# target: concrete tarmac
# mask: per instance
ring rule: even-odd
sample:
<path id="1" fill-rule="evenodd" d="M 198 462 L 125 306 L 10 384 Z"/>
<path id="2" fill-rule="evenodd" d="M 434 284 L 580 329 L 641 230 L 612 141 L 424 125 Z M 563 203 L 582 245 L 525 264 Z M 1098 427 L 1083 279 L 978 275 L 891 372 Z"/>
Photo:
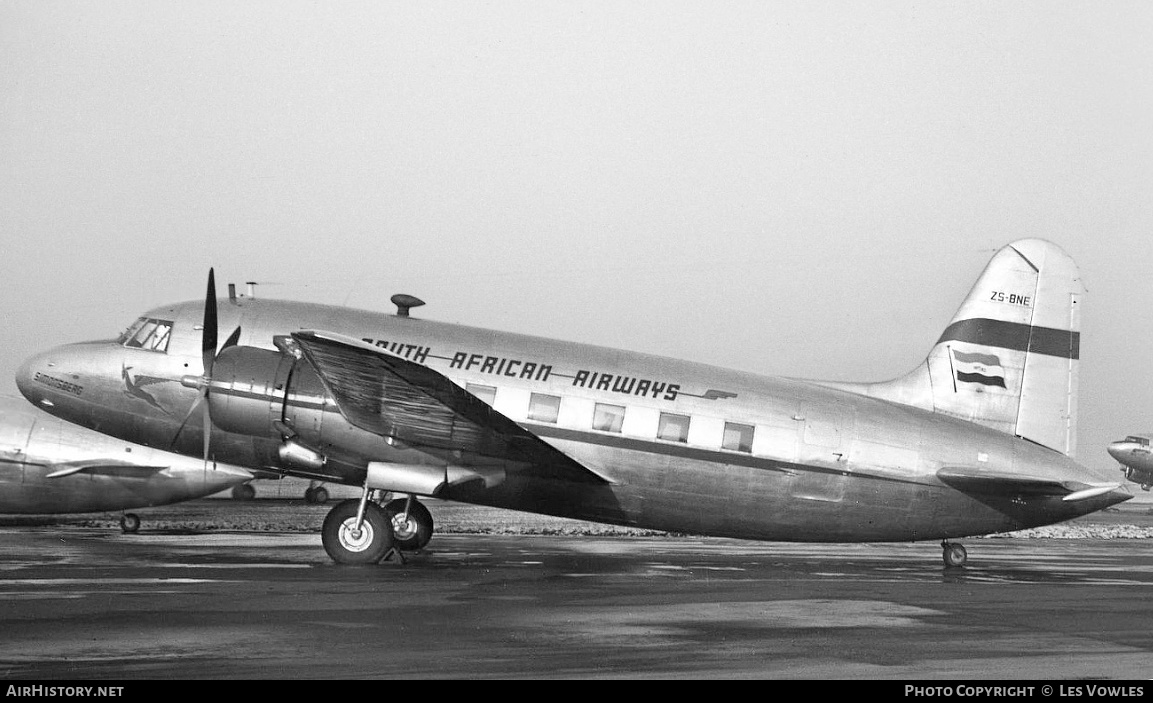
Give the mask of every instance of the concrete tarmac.
<path id="1" fill-rule="evenodd" d="M 0 526 L 0 677 L 25 680 L 252 679 L 714 678 L 964 680 L 1148 679 L 1153 662 L 1153 544 L 1143 539 L 969 539 L 969 566 L 945 570 L 937 544 L 798 545 L 705 538 L 626 536 L 437 534 L 424 552 L 366 568 L 331 564 L 317 534 L 151 530 L 128 536 L 113 528 L 57 524 Z"/>

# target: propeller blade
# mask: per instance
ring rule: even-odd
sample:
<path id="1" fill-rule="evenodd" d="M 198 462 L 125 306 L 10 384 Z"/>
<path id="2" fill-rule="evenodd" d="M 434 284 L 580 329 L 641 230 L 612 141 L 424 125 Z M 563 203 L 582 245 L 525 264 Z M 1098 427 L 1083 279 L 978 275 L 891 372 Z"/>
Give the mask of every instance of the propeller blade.
<path id="1" fill-rule="evenodd" d="M 210 407 L 208 402 L 203 402 L 203 429 L 202 427 L 203 440 L 204 470 L 207 471 L 208 462 L 210 447 L 210 439 L 212 427 L 212 422 L 210 416 Z M 205 391 L 205 399 L 207 396 L 207 385 Z"/>
<path id="2" fill-rule="evenodd" d="M 170 449 L 174 448 L 179 437 L 191 417 L 201 404 L 206 404 L 207 385 L 199 391 L 197 399 L 193 403 L 179 425 L 177 430 L 170 444 Z"/>
<path id="3" fill-rule="evenodd" d="M 217 347 L 218 324 L 217 317 L 217 303 L 214 274 L 214 269 L 210 268 L 205 303 L 202 345 L 203 374 L 206 379 L 210 379 L 214 359 L 216 355 Z"/>
<path id="4" fill-rule="evenodd" d="M 227 348 L 238 345 L 239 337 L 241 333 L 241 328 L 239 325 L 226 340 L 221 347 L 221 351 Z"/>
<path id="5" fill-rule="evenodd" d="M 205 469 L 207 469 L 211 428 L 210 410 L 208 396 L 212 378 L 212 371 L 216 354 L 218 331 L 218 315 L 216 295 L 214 269 L 210 268 L 208 277 L 202 331 L 202 353 L 203 373 L 199 383 L 200 388 L 197 399 L 193 403 L 179 425 L 170 445 L 175 448 L 177 440 L 191 418 L 198 408 L 202 408 L 202 428 L 204 439 L 204 447 Z M 233 336 L 239 338 L 239 326 Z"/>

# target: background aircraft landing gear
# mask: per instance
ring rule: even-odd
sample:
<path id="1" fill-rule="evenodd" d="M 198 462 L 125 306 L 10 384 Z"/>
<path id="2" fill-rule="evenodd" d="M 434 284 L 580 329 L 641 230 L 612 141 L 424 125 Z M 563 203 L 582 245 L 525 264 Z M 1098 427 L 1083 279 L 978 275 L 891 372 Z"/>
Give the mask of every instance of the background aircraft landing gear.
<path id="1" fill-rule="evenodd" d="M 431 539 L 434 525 L 432 516 L 426 507 L 414 498 L 392 500 L 383 507 L 391 520 L 394 534 L 395 546 L 399 549 L 407 551 L 414 551 L 422 549 Z"/>
<path id="2" fill-rule="evenodd" d="M 248 501 L 254 499 L 255 495 L 255 489 L 250 483 L 245 483 L 233 487 L 231 494 L 232 498 L 239 501 Z"/>
<path id="3" fill-rule="evenodd" d="M 356 523 L 361 500 L 349 499 L 339 503 L 330 510 L 324 521 L 322 529 L 322 542 L 326 551 L 335 562 L 342 564 L 376 564 L 394 548 L 392 521 L 383 508 L 371 501 L 365 502 L 363 519 L 358 530 Z"/>
<path id="4" fill-rule="evenodd" d="M 311 504 L 325 504 L 329 499 L 329 494 L 322 484 L 318 484 L 314 485 L 310 484 L 309 488 L 306 489 L 304 496 L 306 503 Z"/>
<path id="5" fill-rule="evenodd" d="M 967 551 L 963 545 L 956 543 L 950 543 L 942 541 L 942 554 L 944 563 L 946 567 L 961 567 L 965 565 L 967 561 Z"/>
<path id="6" fill-rule="evenodd" d="M 123 513 L 120 519 L 120 523 L 123 533 L 132 534 L 136 533 L 139 529 L 141 522 L 140 518 L 135 513 Z"/>

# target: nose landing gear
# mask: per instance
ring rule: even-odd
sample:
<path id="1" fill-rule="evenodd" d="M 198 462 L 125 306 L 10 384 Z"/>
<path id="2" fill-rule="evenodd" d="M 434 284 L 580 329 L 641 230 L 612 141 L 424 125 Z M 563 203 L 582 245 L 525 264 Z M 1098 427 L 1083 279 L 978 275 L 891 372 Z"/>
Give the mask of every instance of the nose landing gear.
<path id="1" fill-rule="evenodd" d="M 946 541 L 942 541 L 942 553 L 944 564 L 947 568 L 954 568 L 963 567 L 967 561 L 967 552 L 964 546 L 958 543 L 950 543 Z"/>
<path id="2" fill-rule="evenodd" d="M 123 532 L 127 534 L 134 534 L 139 530 L 141 522 L 140 517 L 133 513 L 123 513 L 120 519 L 120 524 Z"/>

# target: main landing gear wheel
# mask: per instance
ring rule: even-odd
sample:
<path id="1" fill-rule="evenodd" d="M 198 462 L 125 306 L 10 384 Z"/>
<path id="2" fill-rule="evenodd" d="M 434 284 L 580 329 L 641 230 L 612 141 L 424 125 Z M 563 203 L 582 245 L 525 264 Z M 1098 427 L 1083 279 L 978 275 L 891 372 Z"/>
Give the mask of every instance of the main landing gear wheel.
<path id="1" fill-rule="evenodd" d="M 305 502 L 311 504 L 325 504 L 329 499 L 329 495 L 327 490 L 321 486 L 318 486 L 314 488 L 311 487 L 305 490 Z"/>
<path id="2" fill-rule="evenodd" d="M 963 545 L 955 543 L 942 542 L 943 560 L 946 567 L 963 567 L 967 561 L 967 551 Z"/>
<path id="3" fill-rule="evenodd" d="M 322 542 L 326 551 L 335 562 L 343 564 L 376 564 L 394 547 L 392 521 L 383 509 L 375 503 L 367 501 L 359 530 L 356 525 L 360 500 L 350 499 L 338 503 L 326 516 L 322 529 Z"/>
<path id="4" fill-rule="evenodd" d="M 141 522 L 140 518 L 136 514 L 130 513 L 124 513 L 120 519 L 120 523 L 123 533 L 134 534 L 139 530 Z"/>
<path id="5" fill-rule="evenodd" d="M 248 501 L 254 499 L 255 495 L 255 489 L 252 485 L 245 483 L 234 487 L 231 492 L 232 498 L 239 501 Z"/>
<path id="6" fill-rule="evenodd" d="M 406 551 L 414 551 L 422 549 L 430 541 L 434 526 L 433 519 L 426 506 L 414 499 L 402 499 L 393 500 L 386 504 L 384 509 L 391 519 L 396 548 Z"/>

